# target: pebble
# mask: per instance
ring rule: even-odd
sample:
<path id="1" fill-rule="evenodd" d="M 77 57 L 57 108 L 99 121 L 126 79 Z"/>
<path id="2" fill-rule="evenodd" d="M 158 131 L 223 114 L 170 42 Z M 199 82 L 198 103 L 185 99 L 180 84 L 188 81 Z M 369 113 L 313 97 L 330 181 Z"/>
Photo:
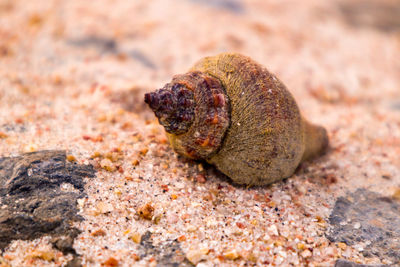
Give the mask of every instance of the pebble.
<path id="1" fill-rule="evenodd" d="M 140 217 L 147 220 L 151 220 L 153 216 L 154 212 L 154 208 L 150 202 L 142 206 L 137 209 L 137 212 Z"/>
<path id="2" fill-rule="evenodd" d="M 269 226 L 267 229 L 270 234 L 278 236 L 279 235 L 278 231 L 277 226 L 273 224 L 274 225 Z"/>
<path id="3" fill-rule="evenodd" d="M 300 255 L 304 258 L 308 258 L 312 256 L 312 254 L 310 250 L 309 249 L 305 249 Z"/>
<path id="4" fill-rule="evenodd" d="M 110 203 L 106 203 L 102 201 L 98 202 L 98 203 L 96 207 L 96 211 L 100 214 L 104 214 L 110 212 L 111 212 L 115 209 L 114 208 Z"/>
<path id="5" fill-rule="evenodd" d="M 202 260 L 203 260 L 205 255 L 204 254 L 200 249 L 193 249 L 195 250 L 190 250 L 186 253 L 186 257 L 191 263 L 196 265 L 198 263 Z"/>
<path id="6" fill-rule="evenodd" d="M 240 256 L 236 250 L 234 249 L 230 250 L 227 251 L 223 254 L 225 258 L 229 259 L 230 260 L 235 260 L 239 258 Z"/>
<path id="7" fill-rule="evenodd" d="M 137 243 L 137 244 L 141 242 L 141 238 L 142 238 L 141 234 L 137 232 L 133 232 L 135 233 L 131 233 L 129 236 L 129 240 L 130 238 L 133 242 Z"/>

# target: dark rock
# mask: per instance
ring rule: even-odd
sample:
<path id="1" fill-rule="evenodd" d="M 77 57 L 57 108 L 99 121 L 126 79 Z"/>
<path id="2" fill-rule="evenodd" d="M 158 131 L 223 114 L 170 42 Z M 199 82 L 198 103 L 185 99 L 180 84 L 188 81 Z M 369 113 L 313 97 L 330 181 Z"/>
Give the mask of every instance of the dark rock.
<path id="1" fill-rule="evenodd" d="M 347 196 L 338 198 L 336 202 L 333 210 L 329 218 L 329 222 L 331 226 L 326 235 L 329 240 L 335 242 L 343 242 L 348 245 L 352 245 L 361 242 L 368 242 L 362 253 L 366 256 L 375 256 L 382 260 L 385 259 L 389 260 L 396 264 L 400 264 L 400 204 L 398 201 L 364 189 L 358 189 L 353 193 L 349 193 Z"/>
<path id="2" fill-rule="evenodd" d="M 26 132 L 26 127 L 22 124 L 14 123 L 16 124 L 4 124 L 0 126 L 0 129 L 5 131 L 8 132 L 16 132 L 21 133 Z"/>
<path id="3" fill-rule="evenodd" d="M 84 36 L 83 38 L 71 39 L 67 41 L 68 44 L 79 47 L 93 47 L 97 49 L 102 53 L 118 53 L 118 45 L 116 41 L 114 39 L 106 37 L 90 35 L 91 36 Z"/>
<path id="4" fill-rule="evenodd" d="M 349 261 L 341 259 L 338 259 L 335 264 L 334 267 L 385 267 L 389 265 L 371 265 L 359 264 Z"/>
<path id="5" fill-rule="evenodd" d="M 68 262 L 65 266 L 66 267 L 80 267 L 84 265 L 82 265 L 82 261 L 81 257 L 74 257 L 73 259 Z"/>
<path id="6" fill-rule="evenodd" d="M 142 237 L 140 244 L 139 253 L 140 258 L 142 258 L 150 255 L 156 258 L 157 262 L 157 266 L 174 267 L 183 266 L 193 266 L 185 257 L 184 253 L 183 253 L 179 243 L 177 240 L 168 240 L 162 244 L 156 245 L 153 244 L 152 236 L 152 232 L 146 232 Z"/>
<path id="7" fill-rule="evenodd" d="M 59 237 L 55 237 L 51 242 L 54 248 L 60 250 L 64 255 L 68 254 L 72 254 L 73 255 L 73 259 L 69 261 L 66 265 L 66 266 L 73 267 L 81 267 L 82 265 L 81 260 L 81 256 L 77 254 L 73 246 L 74 241 L 74 237 L 70 236 L 63 236 Z"/>
<path id="8" fill-rule="evenodd" d="M 190 0 L 193 2 L 204 4 L 208 5 L 215 8 L 227 10 L 233 13 L 239 14 L 244 13 L 245 9 L 242 2 L 239 0 Z"/>
<path id="9" fill-rule="evenodd" d="M 375 29 L 384 32 L 400 32 L 400 6 L 398 1 L 365 0 L 356 0 L 354 1 L 338 1 L 338 6 L 346 22 L 350 25 L 357 28 L 362 28 L 366 27 Z"/>
<path id="10" fill-rule="evenodd" d="M 156 69 L 157 67 L 155 63 L 145 54 L 141 51 L 136 49 L 130 50 L 132 51 L 127 52 L 127 55 L 131 57 L 133 59 L 139 62 L 144 66 L 151 69 Z"/>
<path id="11" fill-rule="evenodd" d="M 70 236 L 66 236 L 68 237 L 55 237 L 51 242 L 54 248 L 55 248 L 61 251 L 64 255 L 67 254 L 71 253 L 71 254 L 75 255 L 77 254 L 74 248 L 73 249 L 73 245 L 74 239 Z"/>
<path id="12" fill-rule="evenodd" d="M 400 110 L 400 102 L 394 102 L 391 107 L 392 107 L 392 109 L 396 110 Z"/>
<path id="13" fill-rule="evenodd" d="M 72 240 L 79 234 L 79 230 L 71 226 L 71 221 L 79 221 L 83 219 L 77 213 L 76 200 L 85 196 L 84 189 L 84 177 L 95 177 L 95 172 L 92 166 L 81 165 L 74 163 L 66 162 L 66 151 L 40 151 L 32 153 L 27 153 L 17 157 L 0 158 L 0 194 L 1 198 L 0 207 L 0 249 L 4 249 L 12 240 L 31 240 L 47 234 L 57 237 L 66 236 Z M 72 242 L 70 241 L 70 249 L 57 242 L 59 249 L 66 253 L 73 253 Z M 70 183 L 76 190 L 70 191 L 61 190 L 60 185 L 64 183 Z"/>
<path id="14" fill-rule="evenodd" d="M 116 40 L 112 38 L 101 36 L 92 35 L 88 35 L 80 38 L 70 39 L 66 42 L 70 45 L 81 48 L 92 47 L 96 49 L 99 54 L 111 54 L 119 56 L 124 55 L 128 56 L 134 60 L 140 63 L 144 66 L 151 69 L 156 69 L 156 64 L 146 55 L 141 51 L 137 49 L 133 49 L 127 50 L 122 49 Z"/>

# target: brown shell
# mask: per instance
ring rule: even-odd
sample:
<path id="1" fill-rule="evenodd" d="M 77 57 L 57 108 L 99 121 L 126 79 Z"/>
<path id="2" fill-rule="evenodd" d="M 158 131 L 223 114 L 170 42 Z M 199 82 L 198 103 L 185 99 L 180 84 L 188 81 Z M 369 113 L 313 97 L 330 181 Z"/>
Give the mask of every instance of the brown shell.
<path id="1" fill-rule="evenodd" d="M 301 161 L 310 158 L 323 152 L 328 144 L 328 140 L 325 129 L 311 124 L 302 119 L 299 109 L 293 97 L 283 84 L 263 67 L 246 56 L 234 53 L 226 53 L 215 56 L 203 58 L 186 74 L 174 77 L 172 83 L 186 83 L 188 88 L 195 88 L 195 120 L 186 133 L 182 134 L 168 134 L 172 147 L 180 154 L 194 158 L 201 158 L 214 165 L 236 183 L 254 185 L 270 184 L 275 181 L 291 176 Z M 211 90 L 197 78 L 193 78 L 193 73 L 208 80 L 213 80 L 216 90 Z M 204 123 L 211 114 L 218 114 L 218 127 L 213 127 L 208 123 Z M 224 104 L 216 108 L 211 99 L 223 100 Z M 194 146 L 204 141 L 207 146 Z M 209 140 L 213 140 L 213 146 L 208 145 Z M 187 150 L 195 148 L 194 152 Z"/>
<path id="2" fill-rule="evenodd" d="M 207 160 L 237 183 L 252 184 L 264 184 L 271 183 L 279 179 L 291 176 L 299 164 L 305 149 L 301 116 L 296 102 L 284 85 L 272 74 L 249 58 L 236 54 L 222 54 L 215 57 L 207 57 L 196 64 L 191 70 L 201 71 L 216 77 L 220 80 L 229 96 L 231 107 L 231 124 L 227 132 L 222 146 L 217 154 Z"/>

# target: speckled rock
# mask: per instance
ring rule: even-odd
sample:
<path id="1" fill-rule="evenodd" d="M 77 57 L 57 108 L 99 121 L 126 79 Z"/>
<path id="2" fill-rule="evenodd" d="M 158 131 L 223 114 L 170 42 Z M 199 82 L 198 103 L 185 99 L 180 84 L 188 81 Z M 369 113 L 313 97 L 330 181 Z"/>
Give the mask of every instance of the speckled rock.
<path id="1" fill-rule="evenodd" d="M 390 265 L 376 265 L 359 264 L 349 261 L 341 259 L 338 259 L 335 264 L 334 267 L 385 267 Z"/>
<path id="2" fill-rule="evenodd" d="M 151 255 L 156 258 L 157 262 L 157 266 L 177 267 L 178 266 L 192 266 L 188 260 L 185 257 L 182 251 L 179 243 L 177 240 L 173 240 L 167 241 L 161 244 L 156 244 L 158 245 L 153 244 L 152 236 L 152 232 L 146 232 L 142 237 L 140 244 L 140 258 L 146 257 Z"/>
<path id="3" fill-rule="evenodd" d="M 72 247 L 73 239 L 80 231 L 70 225 L 72 221 L 78 221 L 83 219 L 77 213 L 76 200 L 85 196 L 84 189 L 84 177 L 94 177 L 94 168 L 90 165 L 81 165 L 66 161 L 66 151 L 38 151 L 40 152 L 27 153 L 17 157 L 10 157 L 0 158 L 0 193 L 1 197 L 0 212 L 0 248 L 4 249 L 11 241 L 19 239 L 28 240 L 38 238 L 46 234 L 57 236 L 68 236 L 71 241 L 55 240 L 53 245 L 64 253 L 76 253 Z M 61 184 L 69 184 L 70 190 L 61 189 Z"/>
<path id="4" fill-rule="evenodd" d="M 327 235 L 328 239 L 335 242 L 343 242 L 349 245 L 358 245 L 365 256 L 376 256 L 382 260 L 385 259 L 400 265 L 400 244 L 398 240 L 400 240 L 400 204 L 398 201 L 364 189 L 359 189 L 343 197 L 338 198 L 329 219 L 331 227 Z"/>

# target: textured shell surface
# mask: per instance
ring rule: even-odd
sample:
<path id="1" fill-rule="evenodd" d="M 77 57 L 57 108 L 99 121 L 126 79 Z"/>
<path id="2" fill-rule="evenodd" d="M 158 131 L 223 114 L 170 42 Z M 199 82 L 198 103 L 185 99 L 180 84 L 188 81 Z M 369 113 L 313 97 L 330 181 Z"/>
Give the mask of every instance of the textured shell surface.
<path id="1" fill-rule="evenodd" d="M 207 57 L 196 63 L 192 70 L 204 72 L 219 79 L 225 89 L 230 101 L 230 125 L 224 137 L 223 144 L 218 152 L 206 160 L 215 166 L 234 181 L 240 184 L 267 184 L 291 176 L 300 162 L 304 151 L 304 146 L 301 115 L 294 99 L 282 83 L 266 69 L 249 58 L 241 55 L 228 53 L 212 57 Z"/>
<path id="2" fill-rule="evenodd" d="M 312 158 L 322 153 L 328 145 L 328 138 L 325 129 L 307 122 L 301 115 L 295 100 L 282 82 L 265 68 L 248 57 L 235 53 L 225 53 L 210 57 L 206 57 L 197 62 L 187 73 L 174 76 L 172 81 L 159 90 L 145 95 L 145 101 L 152 109 L 165 129 L 171 145 L 177 153 L 193 159 L 204 160 L 213 165 L 238 184 L 265 185 L 291 176 L 302 161 Z"/>
<path id="3" fill-rule="evenodd" d="M 218 79 L 212 77 L 201 72 L 194 71 L 181 75 L 176 75 L 171 82 L 173 86 L 177 84 L 183 85 L 194 93 L 194 117 L 193 122 L 190 127 L 184 133 L 176 134 L 176 132 L 167 133 L 170 142 L 176 152 L 192 159 L 207 159 L 218 150 L 221 146 L 225 132 L 229 125 L 229 102 L 221 83 Z"/>

